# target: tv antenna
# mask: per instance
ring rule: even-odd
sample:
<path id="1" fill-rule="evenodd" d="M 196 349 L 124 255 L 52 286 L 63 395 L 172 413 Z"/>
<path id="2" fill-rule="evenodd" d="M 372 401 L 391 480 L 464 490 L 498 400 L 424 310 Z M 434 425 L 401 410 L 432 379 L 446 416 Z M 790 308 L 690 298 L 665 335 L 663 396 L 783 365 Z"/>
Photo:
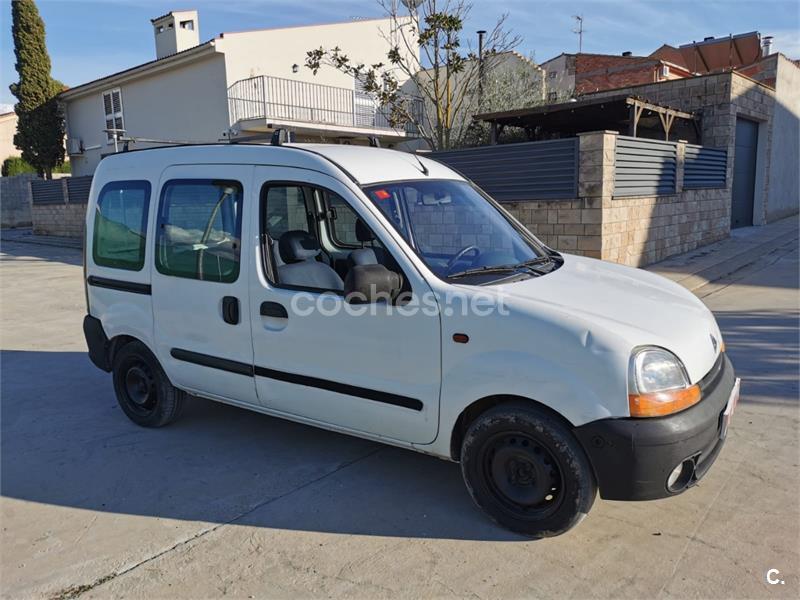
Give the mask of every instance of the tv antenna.
<path id="1" fill-rule="evenodd" d="M 576 23 L 576 27 L 571 31 L 578 35 L 579 41 L 579 48 L 578 53 L 582 53 L 582 40 L 584 31 L 583 27 L 583 23 L 584 19 L 582 15 L 573 15 L 572 19 L 575 19 Z"/>

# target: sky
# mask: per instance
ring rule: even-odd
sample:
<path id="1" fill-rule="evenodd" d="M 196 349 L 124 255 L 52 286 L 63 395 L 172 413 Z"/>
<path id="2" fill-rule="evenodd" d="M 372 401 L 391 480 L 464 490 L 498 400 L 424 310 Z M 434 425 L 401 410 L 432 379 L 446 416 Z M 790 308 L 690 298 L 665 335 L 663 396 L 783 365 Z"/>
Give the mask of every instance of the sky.
<path id="1" fill-rule="evenodd" d="M 479 29 L 491 29 L 501 14 L 508 13 L 507 26 L 524 40 L 517 49 L 541 62 L 561 53 L 577 51 L 578 38 L 572 31 L 575 26 L 572 16 L 578 14 L 584 17 L 583 52 L 648 54 L 664 43 L 678 45 L 713 36 L 759 31 L 763 35 L 774 35 L 774 49 L 794 58 L 800 58 L 800 0 L 473 0 L 473 6 L 464 30 L 465 37 L 476 38 L 474 32 Z M 53 76 L 71 87 L 155 59 L 155 50 L 150 19 L 176 9 L 196 8 L 199 12 L 201 42 L 210 39 L 222 32 L 341 21 L 357 18 L 382 16 L 382 10 L 375 0 L 37 0 L 45 24 Z M 0 15 L 0 113 L 10 110 L 14 99 L 7 88 L 16 79 L 11 33 L 11 1 L 2 0 Z"/>

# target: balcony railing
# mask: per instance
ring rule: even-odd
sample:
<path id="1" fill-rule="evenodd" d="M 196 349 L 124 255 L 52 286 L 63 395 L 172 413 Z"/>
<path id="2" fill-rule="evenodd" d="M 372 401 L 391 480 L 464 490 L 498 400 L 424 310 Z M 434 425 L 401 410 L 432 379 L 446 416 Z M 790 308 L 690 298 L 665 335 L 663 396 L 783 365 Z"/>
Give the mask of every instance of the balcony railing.
<path id="1" fill-rule="evenodd" d="M 388 110 L 380 106 L 371 94 L 350 89 L 269 76 L 257 76 L 235 82 L 228 89 L 228 100 L 231 123 L 254 119 L 270 119 L 353 128 L 362 128 L 404 132 L 409 135 L 417 135 L 417 127 L 411 122 L 395 127 L 391 124 Z M 421 98 L 408 96 L 411 113 L 417 123 L 422 115 L 423 103 Z"/>

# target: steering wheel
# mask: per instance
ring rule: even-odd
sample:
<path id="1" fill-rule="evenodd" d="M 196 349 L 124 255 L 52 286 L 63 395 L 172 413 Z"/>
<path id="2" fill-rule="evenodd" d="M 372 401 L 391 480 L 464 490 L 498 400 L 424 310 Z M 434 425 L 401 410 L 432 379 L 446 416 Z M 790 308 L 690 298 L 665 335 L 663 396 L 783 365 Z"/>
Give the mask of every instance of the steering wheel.
<path id="1" fill-rule="evenodd" d="M 477 246 L 473 245 L 470 245 L 463 248 L 454 255 L 448 262 L 446 268 L 446 276 L 451 274 L 453 268 L 457 262 L 467 254 L 471 252 L 475 252 L 475 256 L 472 262 L 481 254 L 481 250 Z"/>

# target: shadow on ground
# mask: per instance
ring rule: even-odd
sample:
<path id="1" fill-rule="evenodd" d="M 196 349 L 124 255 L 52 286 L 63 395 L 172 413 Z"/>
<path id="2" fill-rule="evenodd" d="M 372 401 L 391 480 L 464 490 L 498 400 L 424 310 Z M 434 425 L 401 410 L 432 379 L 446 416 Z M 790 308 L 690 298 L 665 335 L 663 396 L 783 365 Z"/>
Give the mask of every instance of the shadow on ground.
<path id="1" fill-rule="evenodd" d="M 8 238 L 3 238 L 0 242 L 0 261 L 19 263 L 37 263 L 52 262 L 78 266 L 83 266 L 82 250 L 77 248 L 61 247 L 31 243 L 18 242 Z"/>
<path id="2" fill-rule="evenodd" d="M 800 315 L 797 311 L 776 311 L 732 312 L 719 311 L 715 314 L 737 374 L 742 380 L 743 402 L 766 404 L 790 404 L 797 405 L 800 398 L 799 374 L 800 368 L 800 345 L 798 336 Z"/>
<path id="3" fill-rule="evenodd" d="M 110 376 L 92 367 L 84 353 L 3 351 L 1 422 L 2 428 L 2 494 L 10 498 L 97 511 L 222 523 L 235 519 L 237 524 L 264 527 L 368 535 L 493 540 L 519 540 L 488 521 L 471 503 L 456 464 L 204 400 L 194 398 L 179 421 L 163 429 L 143 429 L 132 424 L 119 409 L 113 395 Z"/>

